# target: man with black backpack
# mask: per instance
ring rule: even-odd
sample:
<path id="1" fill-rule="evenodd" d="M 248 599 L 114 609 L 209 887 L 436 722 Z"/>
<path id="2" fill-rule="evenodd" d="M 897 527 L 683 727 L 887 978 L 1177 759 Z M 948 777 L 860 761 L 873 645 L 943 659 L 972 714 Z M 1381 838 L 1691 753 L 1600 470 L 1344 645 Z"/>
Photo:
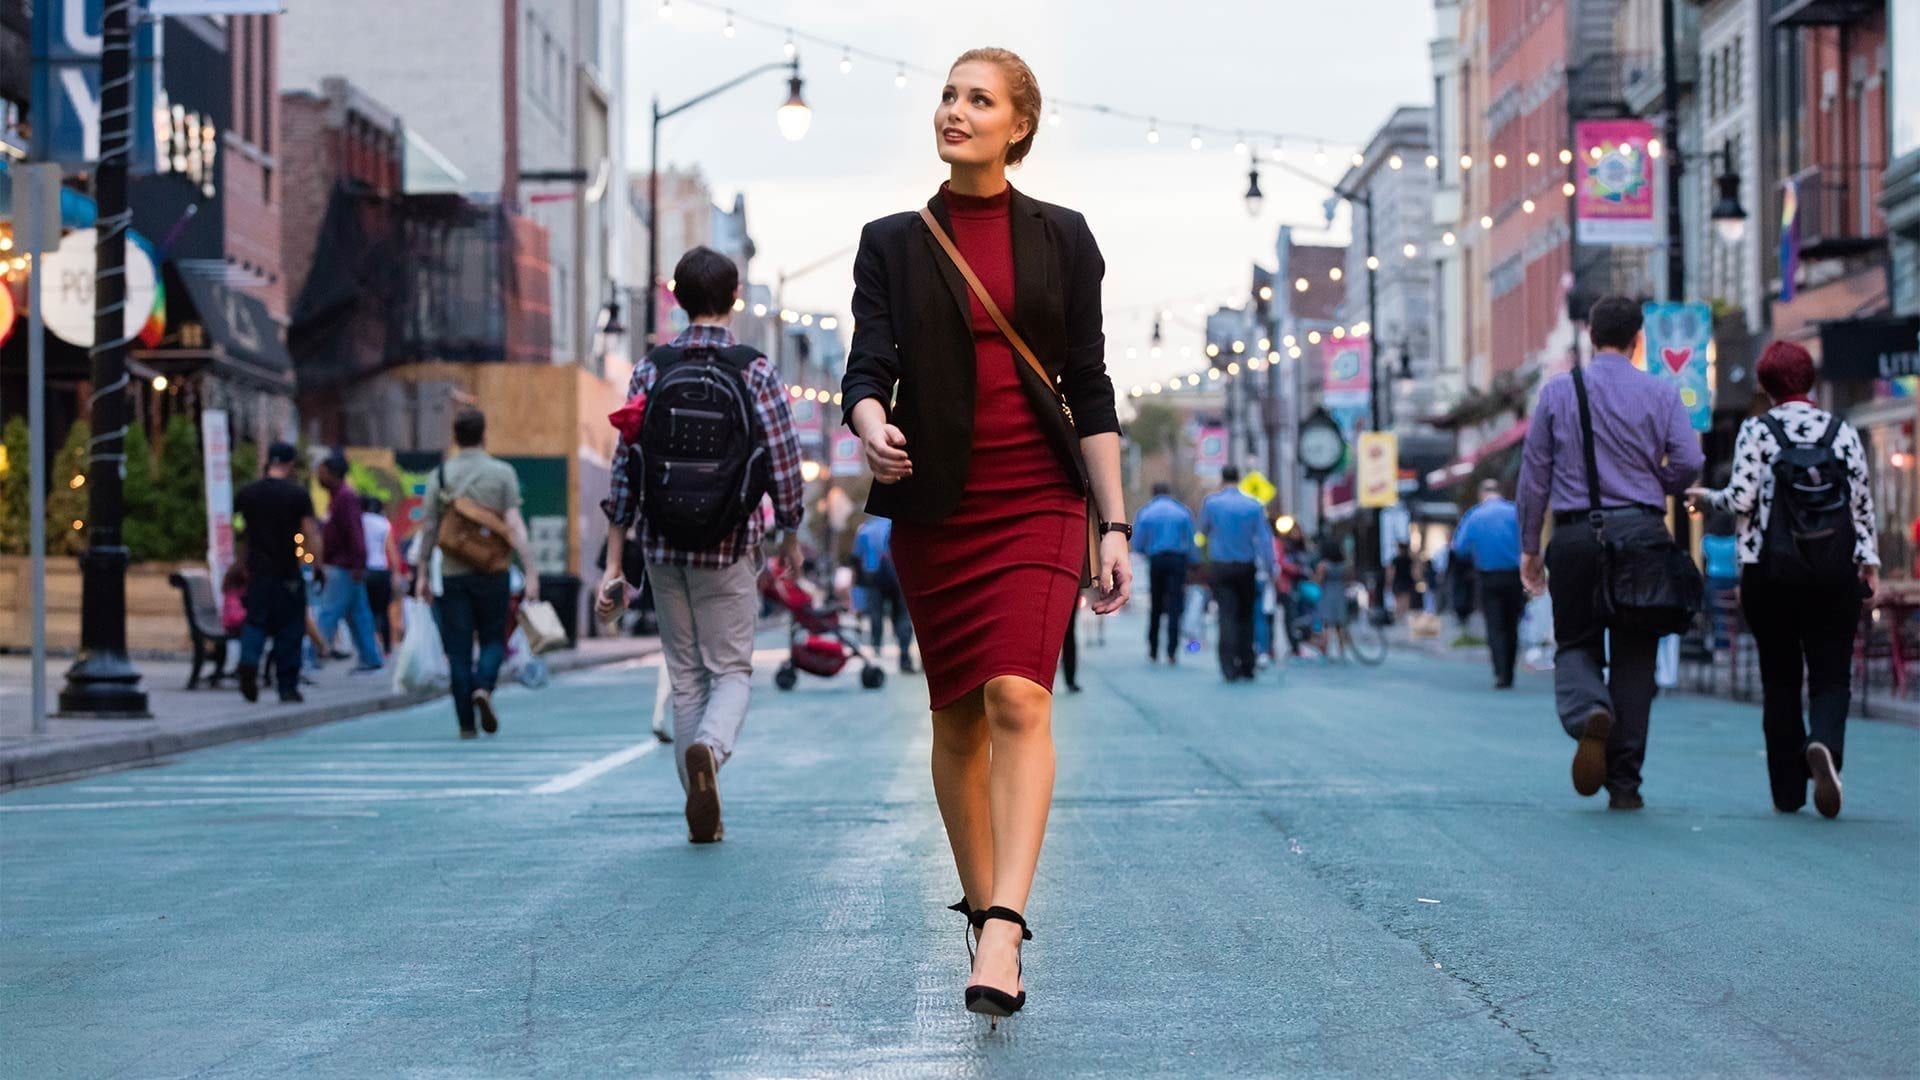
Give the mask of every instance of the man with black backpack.
<path id="1" fill-rule="evenodd" d="M 1629 357 L 1641 339 L 1643 316 L 1639 302 L 1612 295 L 1595 302 L 1588 317 L 1593 358 L 1543 385 L 1526 437 L 1516 502 L 1520 526 L 1522 582 L 1533 596 L 1551 589 L 1555 638 L 1556 709 L 1566 732 L 1578 742 L 1570 773 L 1576 793 L 1588 797 L 1607 787 L 1610 810 L 1632 811 L 1645 806 L 1639 790 L 1655 681 L 1657 642 L 1686 611 L 1688 574 L 1695 603 L 1700 589 L 1697 569 L 1675 545 L 1665 523 L 1665 500 L 1684 491 L 1704 463 L 1700 444 L 1675 386 L 1637 368 Z M 1555 526 L 1543 559 L 1542 529 L 1550 509 Z"/>
<path id="2" fill-rule="evenodd" d="M 672 291 L 692 324 L 670 344 L 652 349 L 633 373 L 623 434 L 612 465 L 611 492 L 603 507 L 611 523 L 605 573 L 595 605 L 604 619 L 624 600 L 626 532 L 635 527 L 656 607 L 674 718 L 674 745 L 685 797 L 690 841 L 709 844 L 724 837 L 716 775 L 732 754 L 748 706 L 758 608 L 758 552 L 767 526 L 760 511 L 763 496 L 772 496 L 774 529 L 784 530 L 786 565 L 801 565 L 798 534 L 803 508 L 800 452 L 786 390 L 774 365 L 754 348 L 737 345 L 728 328 L 738 289 L 738 271 L 731 259 L 699 246 L 678 261 Z"/>
<path id="3" fill-rule="evenodd" d="M 1858 434 L 1850 425 L 1816 406 L 1809 396 L 1817 375 L 1809 352 L 1797 344 L 1781 341 L 1769 346 L 1756 366 L 1756 380 L 1774 402 L 1769 411 L 1745 421 L 1736 439 L 1732 477 L 1724 490 L 1690 489 L 1689 494 L 1737 517 L 1736 555 L 1741 567 L 1740 602 L 1757 644 L 1763 689 L 1763 725 L 1772 798 L 1778 811 L 1792 814 L 1804 806 L 1810 781 L 1817 811 L 1833 818 L 1841 811 L 1840 772 L 1849 704 L 1852 650 L 1863 600 L 1874 595 L 1880 558 L 1866 455 Z M 1807 714 L 1803 719 L 1801 697 L 1803 669 L 1807 691 Z"/>

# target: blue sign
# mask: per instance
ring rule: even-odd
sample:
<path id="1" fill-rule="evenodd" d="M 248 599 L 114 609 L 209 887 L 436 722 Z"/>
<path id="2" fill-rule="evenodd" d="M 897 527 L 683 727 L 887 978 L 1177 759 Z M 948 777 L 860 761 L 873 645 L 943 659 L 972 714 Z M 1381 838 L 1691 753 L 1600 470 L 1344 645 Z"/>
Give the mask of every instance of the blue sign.
<path id="1" fill-rule="evenodd" d="M 101 75 L 103 0 L 37 0 L 33 10 L 32 157 L 72 167 L 90 167 L 100 155 Z M 148 18 L 142 3 L 133 11 L 133 144 L 128 168 L 137 173 L 153 171 L 157 158 L 154 117 L 163 105 L 161 86 L 162 52 L 158 21 Z"/>

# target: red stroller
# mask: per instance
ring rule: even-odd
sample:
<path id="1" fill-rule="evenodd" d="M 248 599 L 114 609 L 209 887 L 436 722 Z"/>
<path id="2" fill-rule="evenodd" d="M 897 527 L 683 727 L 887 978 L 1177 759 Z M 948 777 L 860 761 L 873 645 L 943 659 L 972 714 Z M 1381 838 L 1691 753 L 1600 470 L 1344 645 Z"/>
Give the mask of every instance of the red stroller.
<path id="1" fill-rule="evenodd" d="M 790 656 L 775 673 L 775 684 L 782 691 L 794 689 L 801 671 L 825 678 L 833 677 L 843 670 L 849 661 L 857 657 L 862 665 L 860 680 L 865 689 L 880 689 L 885 683 L 885 671 L 848 636 L 841 626 L 838 607 L 816 607 L 807 593 L 793 580 L 780 571 L 777 560 L 773 560 L 760 576 L 759 589 L 762 595 L 790 612 Z"/>

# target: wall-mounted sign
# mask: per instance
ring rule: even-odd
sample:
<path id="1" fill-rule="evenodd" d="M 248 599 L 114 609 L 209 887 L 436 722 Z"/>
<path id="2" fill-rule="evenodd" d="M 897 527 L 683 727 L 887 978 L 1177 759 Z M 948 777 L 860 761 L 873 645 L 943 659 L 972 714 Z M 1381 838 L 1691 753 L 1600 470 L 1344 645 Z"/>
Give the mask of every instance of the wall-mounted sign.
<path id="1" fill-rule="evenodd" d="M 1321 345 L 1325 366 L 1322 399 L 1328 409 L 1366 408 L 1369 404 L 1371 375 L 1371 342 L 1367 336 L 1347 336 L 1339 339 L 1327 338 Z"/>
<path id="2" fill-rule="evenodd" d="M 1356 481 L 1358 506 L 1367 509 L 1380 509 L 1397 505 L 1399 501 L 1397 438 L 1393 432 L 1364 432 L 1358 435 Z"/>
<path id="3" fill-rule="evenodd" d="M 88 347 L 94 344 L 95 314 L 95 229 L 83 229 L 69 233 L 56 251 L 47 254 L 33 272 L 45 275 L 42 294 L 43 310 L 48 330 L 75 346 Z M 158 298 L 156 267 L 151 257 L 139 243 L 128 242 L 125 251 L 127 302 L 124 313 L 125 334 L 131 338 L 139 335 L 146 326 Z"/>
<path id="4" fill-rule="evenodd" d="M 842 430 L 834 434 L 830 449 L 830 474 L 835 477 L 853 477 L 861 475 L 864 471 L 861 443 L 857 434 Z"/>
<path id="5" fill-rule="evenodd" d="M 1218 478 L 1228 463 L 1229 452 L 1225 428 L 1219 425 L 1201 425 L 1196 433 L 1196 454 L 1195 471 L 1200 475 Z"/>
<path id="6" fill-rule="evenodd" d="M 1647 147 L 1653 136 L 1652 123 L 1644 120 L 1583 120 L 1575 123 L 1576 161 L 1576 239 L 1581 245 L 1650 246 L 1654 244 L 1652 160 Z"/>
<path id="7" fill-rule="evenodd" d="M 1866 318 L 1827 322 L 1820 324 L 1821 361 L 1820 370 L 1822 378 L 1832 381 L 1868 381 L 1920 376 L 1920 316 Z"/>

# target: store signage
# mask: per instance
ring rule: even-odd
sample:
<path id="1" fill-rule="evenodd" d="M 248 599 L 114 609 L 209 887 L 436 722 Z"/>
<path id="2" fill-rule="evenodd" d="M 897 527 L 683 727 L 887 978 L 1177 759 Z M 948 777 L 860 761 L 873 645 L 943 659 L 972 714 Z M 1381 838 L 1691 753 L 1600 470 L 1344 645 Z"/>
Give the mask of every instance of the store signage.
<path id="1" fill-rule="evenodd" d="M 1576 238 L 1579 245 L 1652 246 L 1656 240 L 1653 200 L 1653 161 L 1647 147 L 1654 136 L 1651 122 L 1644 120 L 1583 120 L 1575 123 Z"/>
<path id="2" fill-rule="evenodd" d="M 1825 379 L 1838 382 L 1857 382 L 1920 376 L 1920 316 L 1855 319 L 1822 323 L 1820 327 L 1821 376 Z"/>
<path id="3" fill-rule="evenodd" d="M 84 168 L 98 161 L 100 154 L 102 21 L 104 0 L 36 0 L 33 21 L 32 153 L 35 159 Z M 160 22 L 136 7 L 133 17 L 134 124 L 129 168 L 136 173 L 150 172 L 158 165 L 154 125 L 139 119 L 153 117 L 164 105 Z"/>
<path id="4" fill-rule="evenodd" d="M 218 139 L 218 129 L 210 116 L 177 105 L 156 112 L 155 119 L 156 138 L 159 149 L 156 172 L 181 174 L 197 186 L 208 199 L 216 194 Z"/>
<path id="5" fill-rule="evenodd" d="M 1196 437 L 1196 474 L 1218 478 L 1228 463 L 1229 452 L 1225 427 L 1218 425 L 1200 425 Z"/>
<path id="6" fill-rule="evenodd" d="M 1634 359 L 1640 367 L 1676 387 L 1695 431 L 1704 433 L 1712 427 L 1711 357 L 1713 322 L 1710 307 L 1704 303 L 1666 303 L 1650 302 L 1643 304 L 1644 351 Z"/>
<path id="7" fill-rule="evenodd" d="M 864 471 L 861 443 L 857 435 L 849 431 L 837 431 L 833 437 L 830 450 L 830 474 L 834 477 L 855 477 L 861 475 Z"/>
<path id="8" fill-rule="evenodd" d="M 1362 509 L 1381 509 L 1397 505 L 1399 501 L 1399 472 L 1396 434 L 1390 432 L 1363 432 L 1357 438 L 1357 502 Z"/>
<path id="9" fill-rule="evenodd" d="M 94 344 L 95 314 L 95 229 L 83 229 L 69 233 L 56 251 L 47 254 L 33 272 L 46 275 L 42 284 L 43 312 L 48 330 L 75 346 L 90 347 Z M 147 325 L 158 298 L 157 271 L 152 257 L 142 245 L 130 239 L 125 248 L 127 302 L 124 311 L 124 334 L 130 338 L 138 336 Z"/>

